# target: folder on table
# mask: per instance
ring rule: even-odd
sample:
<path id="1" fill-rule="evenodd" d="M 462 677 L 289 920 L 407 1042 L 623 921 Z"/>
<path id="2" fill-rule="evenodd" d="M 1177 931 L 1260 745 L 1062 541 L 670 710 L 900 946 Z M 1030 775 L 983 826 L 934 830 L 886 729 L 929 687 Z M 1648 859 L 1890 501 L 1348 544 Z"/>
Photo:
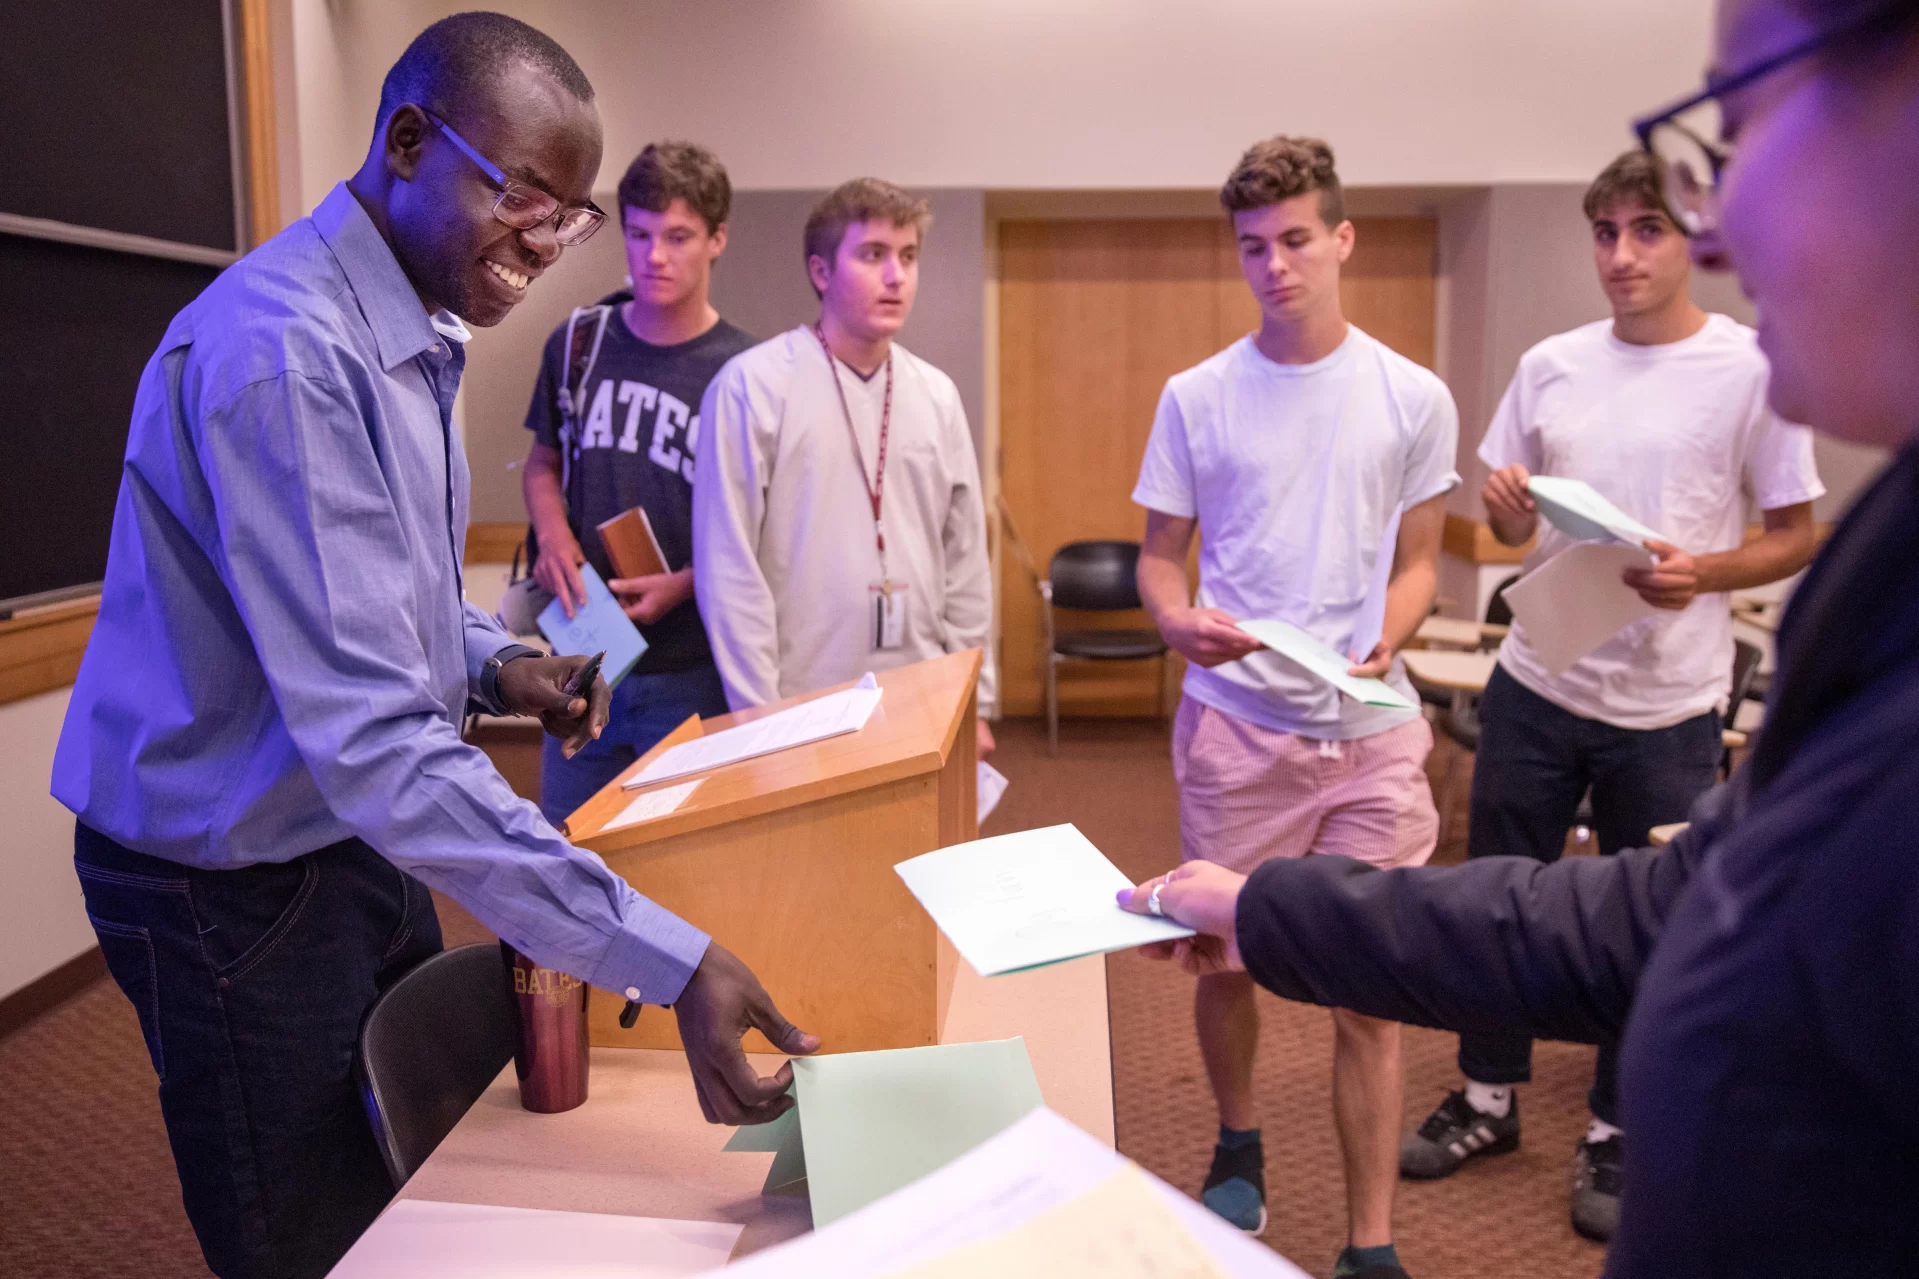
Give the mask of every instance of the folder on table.
<path id="1" fill-rule="evenodd" d="M 1352 676 L 1348 672 L 1353 662 L 1301 628 L 1287 622 L 1267 619 L 1246 619 L 1236 623 L 1238 628 L 1281 656 L 1303 667 L 1310 673 L 1330 684 L 1343 694 L 1367 705 L 1404 710 L 1418 710 L 1416 704 L 1379 679 Z"/>
<path id="2" fill-rule="evenodd" d="M 569 620 L 559 599 L 555 599 L 539 614 L 538 625 L 557 653 L 567 655 L 587 655 L 605 650 L 601 673 L 609 688 L 617 685 L 645 652 L 648 644 L 590 564 L 581 564 L 578 571 L 587 593 L 587 600 Z"/>
<path id="3" fill-rule="evenodd" d="M 637 505 L 596 526 L 600 540 L 618 577 L 631 578 L 660 575 L 671 571 L 645 510 Z"/>

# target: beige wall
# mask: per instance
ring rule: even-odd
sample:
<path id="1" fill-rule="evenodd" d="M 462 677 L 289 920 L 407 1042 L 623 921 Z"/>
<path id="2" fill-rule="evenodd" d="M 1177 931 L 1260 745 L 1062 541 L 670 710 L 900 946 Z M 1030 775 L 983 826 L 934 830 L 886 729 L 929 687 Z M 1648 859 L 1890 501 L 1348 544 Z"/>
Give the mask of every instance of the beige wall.
<path id="1" fill-rule="evenodd" d="M 49 793 L 52 759 L 70 690 L 62 689 L 0 706 L 0 812 L 6 813 L 6 835 L 0 843 L 0 997 L 5 997 L 95 945 L 73 866 L 73 818 Z"/>

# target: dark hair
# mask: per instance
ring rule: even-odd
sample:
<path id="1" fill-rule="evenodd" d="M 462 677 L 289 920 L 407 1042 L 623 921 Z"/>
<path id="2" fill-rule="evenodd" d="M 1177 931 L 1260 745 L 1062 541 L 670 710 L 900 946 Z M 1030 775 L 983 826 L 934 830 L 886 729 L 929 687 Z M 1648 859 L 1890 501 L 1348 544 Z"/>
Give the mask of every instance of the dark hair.
<path id="1" fill-rule="evenodd" d="M 439 20 L 417 35 L 389 70 L 383 82 L 375 130 L 384 128 L 396 108 L 410 102 L 445 115 L 450 105 L 464 100 L 478 88 L 491 88 L 507 68 L 525 63 L 549 76 L 584 104 L 594 100 L 594 90 L 575 60 L 550 37 L 517 19 L 491 12 L 465 12 Z"/>
<path id="2" fill-rule="evenodd" d="M 647 145 L 629 166 L 618 185 L 618 199 L 623 219 L 626 208 L 637 208 L 656 213 L 665 211 L 677 197 L 703 220 L 712 235 L 729 217 L 732 191 L 727 171 L 712 151 L 691 142 L 663 141 Z"/>
<path id="3" fill-rule="evenodd" d="M 1333 150 L 1321 139 L 1278 135 L 1254 144 L 1243 155 L 1221 189 L 1219 201 L 1229 216 L 1233 213 L 1270 206 L 1316 190 L 1320 195 L 1320 213 L 1327 227 L 1335 227 L 1346 220 L 1341 184 L 1336 171 Z"/>
<path id="4" fill-rule="evenodd" d="M 924 198 L 912 195 L 894 184 L 875 178 L 859 178 L 844 183 L 827 194 L 812 210 L 805 224 L 803 240 L 805 260 L 818 256 L 831 265 L 848 226 L 860 222 L 886 221 L 897 227 L 913 227 L 923 236 L 932 219 L 929 204 Z"/>
<path id="5" fill-rule="evenodd" d="M 1666 214 L 1682 232 L 1686 232 L 1685 224 L 1670 214 L 1664 191 L 1664 166 L 1658 159 L 1642 150 L 1630 150 L 1616 157 L 1593 181 L 1585 193 L 1582 208 L 1589 222 L 1595 221 L 1608 209 L 1622 201 L 1629 201 Z"/>

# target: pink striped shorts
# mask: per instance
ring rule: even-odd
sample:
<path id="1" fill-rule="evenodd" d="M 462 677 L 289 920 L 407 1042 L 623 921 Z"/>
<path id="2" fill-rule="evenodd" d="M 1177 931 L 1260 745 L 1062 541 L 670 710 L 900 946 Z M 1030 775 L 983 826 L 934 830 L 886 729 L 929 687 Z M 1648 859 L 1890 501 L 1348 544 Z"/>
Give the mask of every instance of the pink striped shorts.
<path id="1" fill-rule="evenodd" d="M 1173 767 L 1179 788 L 1182 860 L 1205 859 L 1247 874 L 1270 858 L 1323 853 L 1344 855 L 1383 868 L 1423 865 L 1434 852 L 1439 822 L 1423 765 L 1434 744 L 1431 729 L 1423 717 L 1359 740 L 1328 742 L 1268 729 L 1222 712 L 1188 697 L 1182 700 L 1173 730 Z"/>

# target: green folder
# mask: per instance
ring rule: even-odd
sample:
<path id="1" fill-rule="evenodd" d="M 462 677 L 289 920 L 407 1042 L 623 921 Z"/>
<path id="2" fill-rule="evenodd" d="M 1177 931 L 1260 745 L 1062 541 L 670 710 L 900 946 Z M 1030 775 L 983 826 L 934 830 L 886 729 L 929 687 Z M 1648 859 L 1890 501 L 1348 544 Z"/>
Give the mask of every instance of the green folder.
<path id="1" fill-rule="evenodd" d="M 1405 710 L 1418 710 L 1417 705 L 1380 679 L 1353 676 L 1347 673 L 1353 662 L 1301 628 L 1283 621 L 1267 619 L 1245 619 L 1236 623 L 1238 628 L 1281 656 L 1301 666 L 1342 693 L 1366 705 Z"/>

